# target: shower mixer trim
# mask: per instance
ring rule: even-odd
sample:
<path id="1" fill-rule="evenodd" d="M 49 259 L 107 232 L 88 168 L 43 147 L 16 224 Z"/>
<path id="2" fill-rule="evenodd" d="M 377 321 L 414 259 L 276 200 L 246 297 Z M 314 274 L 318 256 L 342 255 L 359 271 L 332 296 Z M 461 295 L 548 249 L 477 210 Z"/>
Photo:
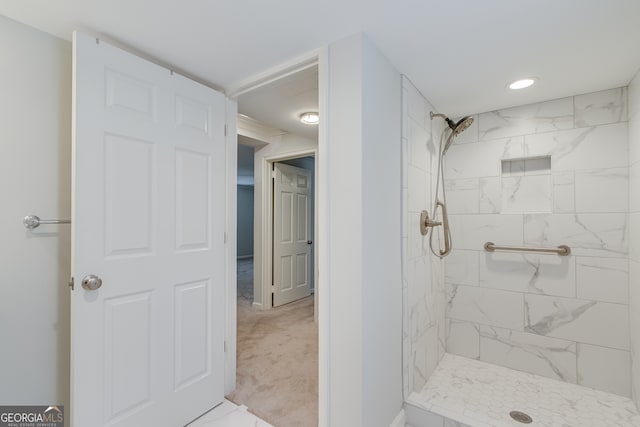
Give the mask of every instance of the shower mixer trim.
<path id="1" fill-rule="evenodd" d="M 420 227 L 421 235 L 426 236 L 428 232 L 430 227 L 433 227 L 442 225 L 442 222 L 436 221 L 430 219 L 429 214 L 427 210 L 423 210 L 421 211 L 420 220 Z"/>

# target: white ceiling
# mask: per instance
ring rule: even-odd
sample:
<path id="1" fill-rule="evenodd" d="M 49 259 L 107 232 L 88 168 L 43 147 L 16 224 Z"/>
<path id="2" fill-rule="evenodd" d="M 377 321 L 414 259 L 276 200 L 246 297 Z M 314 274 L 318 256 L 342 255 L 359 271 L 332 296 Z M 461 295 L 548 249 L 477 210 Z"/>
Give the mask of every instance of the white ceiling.
<path id="1" fill-rule="evenodd" d="M 313 66 L 304 70 L 280 79 L 272 83 L 238 96 L 238 111 L 271 127 L 283 130 L 289 133 L 300 135 L 312 140 L 317 140 L 318 126 L 302 124 L 299 120 L 300 113 L 309 112 L 318 112 L 318 66 Z"/>
<path id="2" fill-rule="evenodd" d="M 629 82 L 640 65 L 640 0 L 388 0 L 274 0 L 270 1 L 204 0 L 179 1 L 175 0 L 5 0 L 0 5 L 0 13 L 69 40 L 72 30 L 78 28 L 105 35 L 223 89 L 305 52 L 358 32 L 364 32 L 402 73 L 406 74 L 440 111 L 455 116 L 625 85 Z M 535 87 L 519 93 L 508 93 L 504 86 L 515 78 L 533 75 L 541 80 Z"/>

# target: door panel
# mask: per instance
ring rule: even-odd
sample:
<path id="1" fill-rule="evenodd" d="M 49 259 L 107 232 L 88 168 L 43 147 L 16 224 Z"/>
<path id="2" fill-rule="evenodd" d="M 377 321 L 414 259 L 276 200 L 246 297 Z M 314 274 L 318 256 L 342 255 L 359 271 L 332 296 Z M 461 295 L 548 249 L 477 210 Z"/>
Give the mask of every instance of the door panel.
<path id="1" fill-rule="evenodd" d="M 210 317 L 207 303 L 210 285 L 209 280 L 204 280 L 174 286 L 175 298 L 175 323 L 174 330 L 176 331 L 174 349 L 175 347 L 175 381 L 174 390 L 178 390 L 192 383 L 201 379 L 210 373 L 210 350 L 211 344 L 208 339 L 209 321 Z"/>
<path id="2" fill-rule="evenodd" d="M 124 114 L 128 115 L 133 111 L 156 122 L 157 116 L 157 102 L 156 91 L 157 87 L 152 81 L 147 81 L 132 77 L 121 72 L 107 68 L 105 69 L 106 83 L 105 87 L 106 97 L 106 106 L 112 108 L 121 108 L 125 109 Z"/>
<path id="3" fill-rule="evenodd" d="M 274 261 L 273 306 L 279 306 L 309 296 L 311 291 L 310 282 L 311 278 L 310 259 L 311 246 L 308 242 L 311 230 L 310 205 L 310 195 L 311 172 L 304 169 L 276 162 L 275 167 L 274 192 L 274 246 L 273 251 Z"/>
<path id="4" fill-rule="evenodd" d="M 226 101 L 223 95 L 94 38 L 78 33 L 74 34 L 74 81 L 73 242 L 72 270 L 77 284 L 72 293 L 72 422 L 74 426 L 152 427 L 185 425 L 223 400 L 224 336 L 224 295 L 225 145 L 224 130 Z M 85 290 L 79 285 L 83 277 L 92 273 L 101 277 L 104 284 L 98 290 Z"/>
<path id="5" fill-rule="evenodd" d="M 299 243 L 306 243 L 308 239 L 308 234 L 310 226 L 309 221 L 309 214 L 308 209 L 310 205 L 309 196 L 306 194 L 296 194 L 297 204 L 297 216 L 295 224 L 297 233 L 296 236 L 296 241 Z"/>
<path id="6" fill-rule="evenodd" d="M 139 410 L 150 403 L 151 397 L 150 359 L 151 329 L 150 319 L 151 307 L 151 292 L 146 292 L 138 294 L 109 299 L 105 301 L 105 400 L 107 413 L 106 419 L 111 420 Z"/>
<path id="7" fill-rule="evenodd" d="M 210 177 L 210 157 L 203 153 L 196 153 L 178 149 L 176 153 L 176 207 L 177 211 L 176 234 L 176 250 L 205 250 L 209 248 L 209 219 L 210 215 L 209 208 L 210 203 L 209 196 L 211 192 L 209 187 Z"/>
<path id="8" fill-rule="evenodd" d="M 282 190 L 280 194 L 281 200 L 280 204 L 281 208 L 281 216 L 279 221 L 282 229 L 280 244 L 288 243 L 292 243 L 292 231 L 293 225 L 292 221 L 293 217 L 293 209 L 292 194 Z"/>
<path id="9" fill-rule="evenodd" d="M 124 256 L 149 254 L 153 252 L 152 241 L 152 226 L 154 222 L 153 213 L 155 178 L 153 173 L 155 144 L 150 141 L 142 141 L 123 136 L 110 135 L 106 134 L 104 144 L 105 198 L 103 206 L 105 207 L 105 238 L 106 242 L 105 255 L 110 256 L 124 255 Z M 137 217 L 143 221 L 130 221 L 131 212 L 135 212 Z"/>

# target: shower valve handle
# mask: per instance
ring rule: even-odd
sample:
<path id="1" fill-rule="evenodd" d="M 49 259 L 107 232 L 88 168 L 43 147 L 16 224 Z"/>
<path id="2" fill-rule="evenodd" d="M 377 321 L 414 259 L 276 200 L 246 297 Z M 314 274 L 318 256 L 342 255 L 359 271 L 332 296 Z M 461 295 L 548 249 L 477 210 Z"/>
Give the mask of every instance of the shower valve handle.
<path id="1" fill-rule="evenodd" d="M 427 211 L 423 210 L 421 213 L 420 218 L 420 227 L 421 233 L 424 237 L 428 232 L 428 228 L 438 226 L 442 225 L 442 222 L 431 220 Z"/>

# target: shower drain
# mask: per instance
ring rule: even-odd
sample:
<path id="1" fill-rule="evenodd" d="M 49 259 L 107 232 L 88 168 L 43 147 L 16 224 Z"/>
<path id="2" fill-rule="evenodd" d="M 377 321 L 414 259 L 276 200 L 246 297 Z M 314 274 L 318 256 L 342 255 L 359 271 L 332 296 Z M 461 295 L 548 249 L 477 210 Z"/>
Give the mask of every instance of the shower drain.
<path id="1" fill-rule="evenodd" d="M 532 419 L 528 414 L 518 411 L 511 411 L 509 414 L 511 418 L 518 422 L 526 424 L 530 424 L 533 420 Z"/>

